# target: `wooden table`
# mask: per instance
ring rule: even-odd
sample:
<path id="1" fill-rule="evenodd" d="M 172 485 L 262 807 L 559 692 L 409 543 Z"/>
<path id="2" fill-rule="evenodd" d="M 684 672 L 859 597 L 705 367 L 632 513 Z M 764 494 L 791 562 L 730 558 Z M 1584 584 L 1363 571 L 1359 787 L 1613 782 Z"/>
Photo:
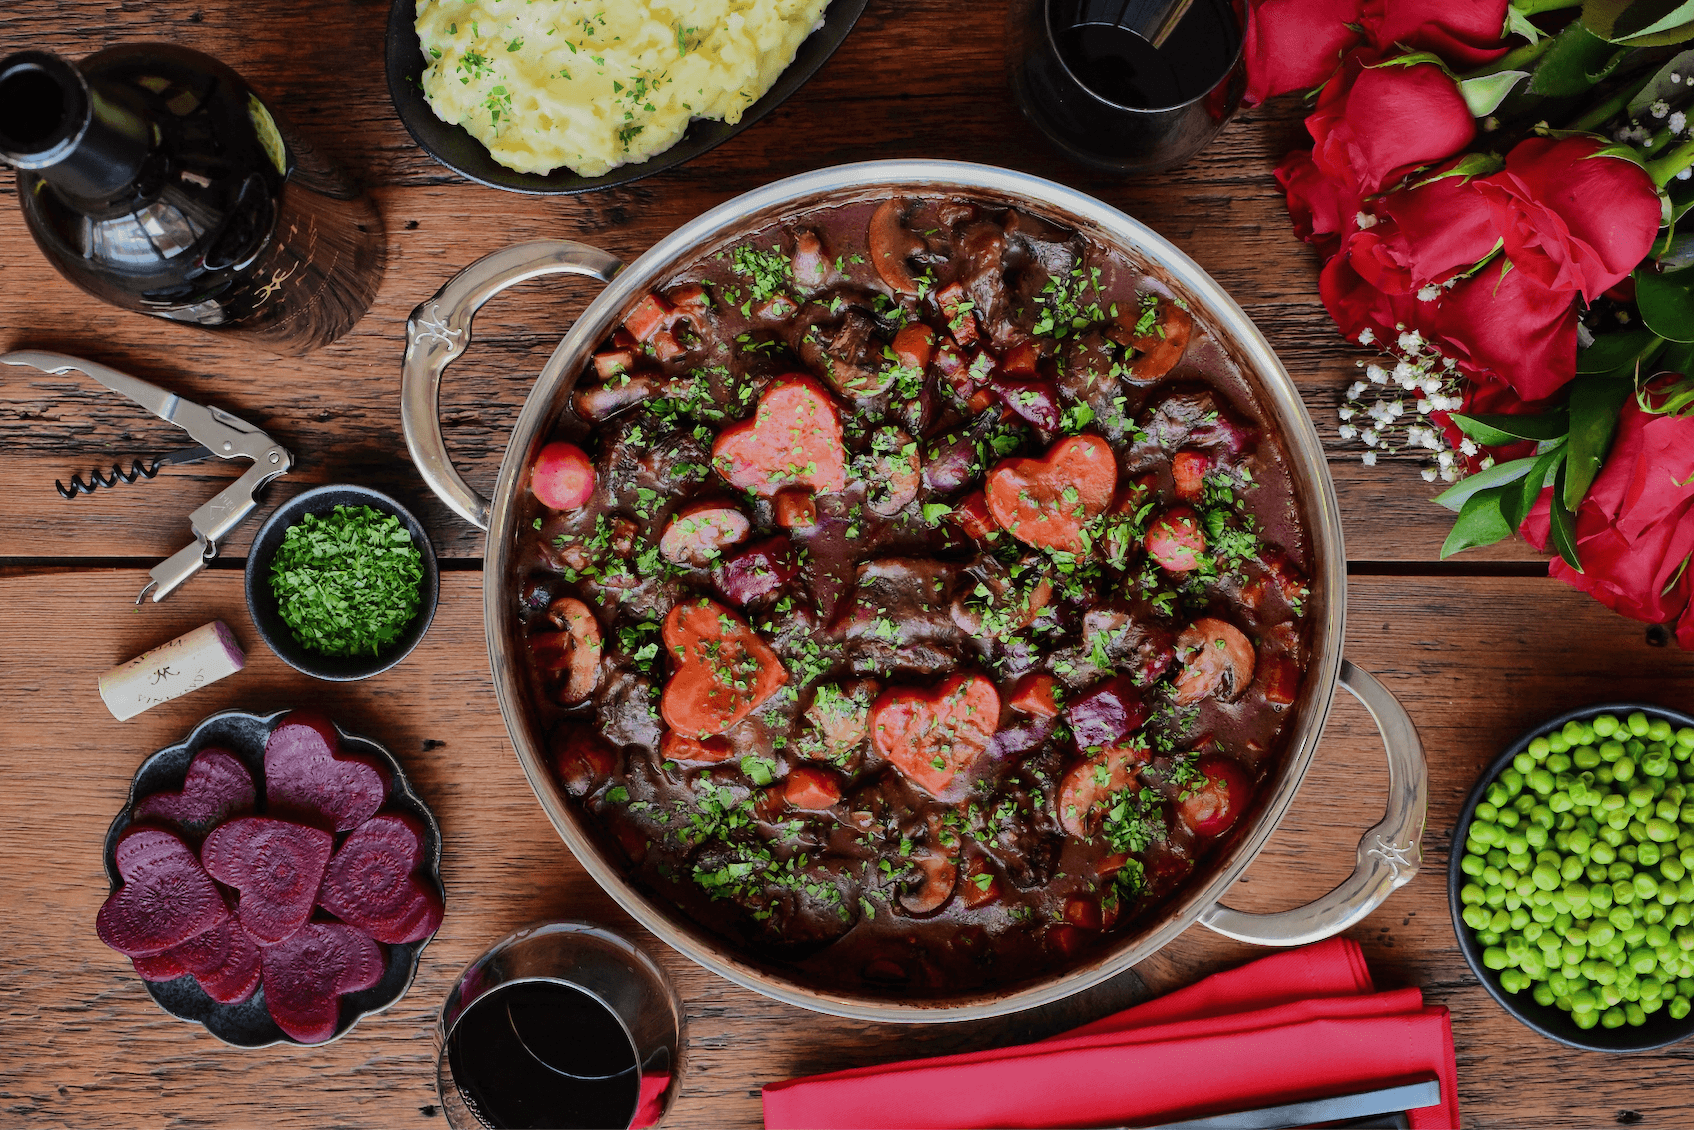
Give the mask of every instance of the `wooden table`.
<path id="1" fill-rule="evenodd" d="M 1201 158 L 1166 176 L 1124 182 L 1063 161 L 1018 115 L 1004 87 L 1000 3 L 875 0 L 850 39 L 817 78 L 764 122 L 694 163 L 625 188 L 577 198 L 529 199 L 467 184 L 416 149 L 392 113 L 381 69 L 381 0 L 121 0 L 8 0 L 0 9 L 0 44 L 80 54 L 126 40 L 165 39 L 206 50 L 239 69 L 306 133 L 370 185 L 389 224 L 390 267 L 375 307 L 348 338 L 303 360 L 279 360 L 244 345 L 101 306 L 55 274 L 32 245 L 13 201 L 0 201 L 0 349 L 41 346 L 95 358 L 236 411 L 298 452 L 298 469 L 273 489 L 274 500 L 322 482 L 361 481 L 394 492 L 422 514 L 444 562 L 441 610 L 421 648 L 395 670 L 363 684 L 318 684 L 281 665 L 251 633 L 239 575 L 251 520 L 212 569 L 161 605 L 131 606 L 149 567 L 188 540 L 187 513 L 239 471 L 235 464 L 169 469 L 155 481 L 64 503 L 51 484 L 77 470 L 182 446 L 182 435 L 78 378 L 1 374 L 0 378 L 0 873 L 6 911 L 0 961 L 0 1126 L 438 1126 L 433 1018 L 457 971 L 496 937 L 525 922 L 568 915 L 644 936 L 567 854 L 519 771 L 491 692 L 481 621 L 481 537 L 428 495 L 404 454 L 397 403 L 404 315 L 467 262 L 516 240 L 566 236 L 632 257 L 703 209 L 778 177 L 853 159 L 926 156 L 998 163 L 1064 181 L 1122 208 L 1182 246 L 1240 300 L 1294 372 L 1325 440 L 1335 441 L 1333 409 L 1359 355 L 1344 346 L 1317 302 L 1313 256 L 1293 239 L 1270 169 L 1302 137 L 1296 100 L 1238 117 Z M 235 1050 L 154 1007 L 124 960 L 96 941 L 92 918 L 105 893 L 99 845 L 139 760 L 219 708 L 266 710 L 310 702 L 384 741 L 401 756 L 444 825 L 449 914 L 406 998 L 326 1049 Z M 1411 463 L 1367 468 L 1337 443 L 1330 458 L 1351 551 L 1347 655 L 1382 678 L 1409 708 L 1429 749 L 1431 801 L 1423 871 L 1356 931 L 1380 986 L 1415 985 L 1452 1011 L 1465 1125 L 1686 1123 L 1694 1098 L 1686 1048 L 1622 1059 L 1569 1051 L 1518 1027 L 1476 985 L 1455 946 L 1444 898 L 1449 829 L 1478 770 L 1521 729 L 1568 708 L 1610 698 L 1694 707 L 1694 655 L 1647 646 L 1642 629 L 1544 576 L 1544 562 L 1518 541 L 1439 563 L 1446 520 Z M 1255 955 L 1197 927 L 1132 972 L 1060 1005 L 995 1021 L 911 1029 L 819 1017 L 739 989 L 648 940 L 687 1002 L 690 1066 L 674 1126 L 757 1125 L 759 1085 L 793 1075 L 1020 1041 L 1055 1032 Z M 1366 714 L 1342 694 L 1301 798 L 1229 901 L 1252 911 L 1291 906 L 1323 892 L 1347 872 L 1357 837 L 1382 808 L 1384 761 Z M 531 378 L 591 291 L 555 280 L 510 293 L 484 312 L 475 348 L 452 369 L 442 398 L 450 445 L 471 483 L 488 486 Z M 113 722 L 95 693 L 101 670 L 217 616 L 250 646 L 246 672 L 126 723 Z"/>

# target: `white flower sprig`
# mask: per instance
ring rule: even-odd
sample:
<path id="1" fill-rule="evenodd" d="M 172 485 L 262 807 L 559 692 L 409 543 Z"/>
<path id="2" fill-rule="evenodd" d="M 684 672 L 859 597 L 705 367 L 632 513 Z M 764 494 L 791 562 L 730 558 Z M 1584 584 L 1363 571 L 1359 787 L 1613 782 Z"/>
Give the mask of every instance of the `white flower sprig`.
<path id="1" fill-rule="evenodd" d="M 1467 462 L 1457 456 L 1474 456 L 1479 449 L 1471 439 L 1463 440 L 1457 453 L 1448 444 L 1442 428 L 1429 414 L 1440 411 L 1455 412 L 1464 406 L 1462 392 L 1466 379 L 1453 358 L 1445 357 L 1417 332 L 1399 325 L 1395 343 L 1378 342 L 1372 329 L 1362 330 L 1357 339 L 1360 345 L 1387 345 L 1389 355 L 1380 361 L 1357 361 L 1364 375 L 1346 388 L 1338 411 L 1340 439 L 1363 444 L 1362 463 L 1375 467 L 1379 454 L 1414 454 L 1431 460 L 1421 472 L 1427 482 L 1454 482 L 1466 473 Z M 1491 458 L 1484 458 L 1483 467 L 1491 465 Z"/>

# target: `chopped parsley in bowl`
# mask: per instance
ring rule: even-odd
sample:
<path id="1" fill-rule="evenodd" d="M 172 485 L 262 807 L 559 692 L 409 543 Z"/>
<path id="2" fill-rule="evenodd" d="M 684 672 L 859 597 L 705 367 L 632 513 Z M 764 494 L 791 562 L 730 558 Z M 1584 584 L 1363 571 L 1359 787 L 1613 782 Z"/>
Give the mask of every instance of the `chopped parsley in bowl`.
<path id="1" fill-rule="evenodd" d="M 313 489 L 277 509 L 256 537 L 247 565 L 247 599 L 257 629 L 281 659 L 303 672 L 330 680 L 360 680 L 393 666 L 412 650 L 432 620 L 440 586 L 434 551 L 420 523 L 397 501 L 369 488 L 341 485 Z"/>

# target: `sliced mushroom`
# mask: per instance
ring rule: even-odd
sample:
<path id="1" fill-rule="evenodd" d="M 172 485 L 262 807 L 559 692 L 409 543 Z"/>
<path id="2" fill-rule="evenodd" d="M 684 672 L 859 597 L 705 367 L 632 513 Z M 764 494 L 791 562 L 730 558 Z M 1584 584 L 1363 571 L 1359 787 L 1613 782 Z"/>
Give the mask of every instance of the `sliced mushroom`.
<path id="1" fill-rule="evenodd" d="M 586 604 L 573 597 L 559 597 L 549 607 L 546 618 L 560 631 L 537 634 L 531 637 L 531 647 L 539 670 L 548 675 L 564 678 L 557 699 L 566 705 L 587 700 L 598 685 L 602 640 L 599 624 Z"/>
<path id="2" fill-rule="evenodd" d="M 903 908 L 911 915 L 922 916 L 933 914 L 941 908 L 952 894 L 956 885 L 958 866 L 953 857 L 933 852 L 911 860 L 918 871 L 918 878 L 915 884 L 900 894 L 899 900 Z"/>
<path id="3" fill-rule="evenodd" d="M 1175 682 L 1175 700 L 1180 704 L 1191 704 L 1209 696 L 1228 702 L 1239 698 L 1252 682 L 1256 659 L 1255 649 L 1242 632 L 1227 622 L 1212 618 L 1198 619 L 1178 636 L 1176 649 L 1184 667 Z"/>
<path id="4" fill-rule="evenodd" d="M 1126 742 L 1108 748 L 1096 755 L 1078 763 L 1067 772 L 1061 784 L 1058 801 L 1058 813 L 1061 825 L 1070 835 L 1087 840 L 1096 833 L 1114 794 L 1132 786 L 1139 768 L 1148 758 L 1147 750 L 1138 745 Z"/>
<path id="5" fill-rule="evenodd" d="M 578 388 L 573 395 L 572 404 L 577 414 L 589 423 L 599 423 L 652 397 L 670 394 L 670 382 L 652 373 L 639 373 L 632 375 L 624 375 L 602 383 Z"/>
<path id="6" fill-rule="evenodd" d="M 1140 333 L 1136 332 L 1146 308 L 1143 304 L 1125 304 L 1115 324 L 1106 332 L 1116 341 L 1133 347 L 1138 353 L 1131 366 L 1133 380 L 1144 383 L 1152 382 L 1166 375 L 1183 357 L 1192 335 L 1193 319 L 1188 311 L 1173 301 L 1160 297 L 1151 300 L 1157 304 L 1157 315 L 1151 327 Z"/>
<path id="7" fill-rule="evenodd" d="M 751 527 L 749 519 L 736 507 L 721 501 L 708 500 L 688 505 L 672 516 L 667 523 L 659 542 L 660 553 L 667 560 L 675 564 L 703 566 L 716 559 L 724 550 L 745 540 Z"/>
<path id="8" fill-rule="evenodd" d="M 828 684 L 819 687 L 812 703 L 805 712 L 805 717 L 814 728 L 822 755 L 831 758 L 843 757 L 857 750 L 866 739 L 869 705 L 881 689 L 874 680 L 856 680 L 843 686 Z"/>
<path id="9" fill-rule="evenodd" d="M 897 197 L 882 203 L 873 214 L 868 227 L 867 238 L 872 264 L 882 281 L 898 294 L 916 296 L 919 292 L 918 284 L 911 274 L 907 259 L 926 247 L 922 238 L 904 226 L 903 220 L 908 201 Z"/>

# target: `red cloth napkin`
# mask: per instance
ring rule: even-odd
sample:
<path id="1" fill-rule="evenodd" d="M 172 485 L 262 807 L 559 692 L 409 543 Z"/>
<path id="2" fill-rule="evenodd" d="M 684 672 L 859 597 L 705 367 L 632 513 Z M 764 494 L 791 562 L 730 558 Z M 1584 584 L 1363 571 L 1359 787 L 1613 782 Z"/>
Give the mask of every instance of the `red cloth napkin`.
<path id="1" fill-rule="evenodd" d="M 1447 1009 L 1424 1006 L 1417 988 L 1376 994 L 1356 943 L 1334 940 L 1273 955 L 1054 1038 L 1030 1045 L 845 1071 L 768 1085 L 763 1091 L 766 1130 L 899 1127 L 934 1128 L 1145 1125 L 1374 1089 L 1436 1076 L 1441 1080 L 1443 1104 L 1410 1112 L 1416 1130 L 1459 1127 L 1454 1057 Z"/>

